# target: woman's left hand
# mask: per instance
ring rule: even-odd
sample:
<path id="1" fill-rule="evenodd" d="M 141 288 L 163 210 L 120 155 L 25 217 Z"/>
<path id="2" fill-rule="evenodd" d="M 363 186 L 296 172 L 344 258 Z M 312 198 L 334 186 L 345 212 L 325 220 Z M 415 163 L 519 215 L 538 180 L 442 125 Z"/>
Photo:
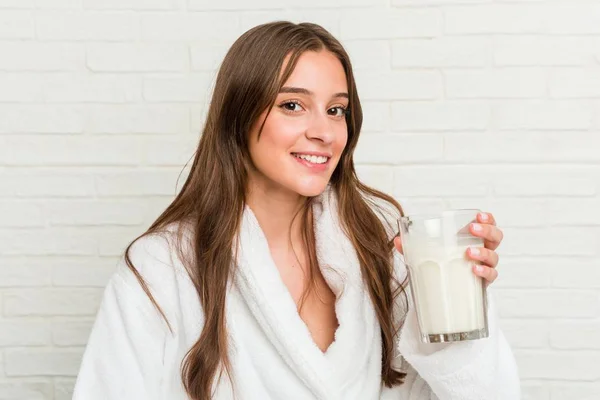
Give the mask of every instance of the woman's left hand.
<path id="1" fill-rule="evenodd" d="M 473 265 L 473 272 L 478 276 L 482 277 L 487 285 L 495 281 L 499 275 L 496 269 L 499 260 L 499 256 L 495 251 L 503 240 L 503 233 L 500 229 L 496 227 L 496 222 L 494 216 L 490 213 L 482 213 L 477 214 L 477 223 L 472 223 L 469 227 L 470 233 L 475 236 L 480 237 L 484 239 L 484 247 L 472 247 L 467 250 L 467 257 L 473 260 L 478 261 L 484 265 Z"/>

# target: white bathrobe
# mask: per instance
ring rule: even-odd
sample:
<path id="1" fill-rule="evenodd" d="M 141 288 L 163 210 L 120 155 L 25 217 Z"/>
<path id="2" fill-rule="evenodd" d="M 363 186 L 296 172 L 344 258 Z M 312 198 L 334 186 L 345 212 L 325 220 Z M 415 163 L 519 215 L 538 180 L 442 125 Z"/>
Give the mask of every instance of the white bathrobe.
<path id="1" fill-rule="evenodd" d="M 225 375 L 216 386 L 214 399 L 265 400 L 291 399 L 356 400 L 483 400 L 488 399 L 517 400 L 521 397 L 516 364 L 511 350 L 499 328 L 492 294 L 488 291 L 490 338 L 447 344 L 423 344 L 419 341 L 414 307 L 410 308 L 397 345 L 395 363 L 408 373 L 405 383 L 390 389 L 381 385 L 381 339 L 379 325 L 371 302 L 363 284 L 356 252 L 340 228 L 335 197 L 328 188 L 317 200 L 314 210 L 318 259 L 325 278 L 337 297 L 336 311 L 339 324 L 334 341 L 324 353 L 316 346 L 273 262 L 266 239 L 250 207 L 245 207 L 240 233 L 238 268 L 227 295 L 226 314 L 234 385 Z M 155 234 L 138 240 L 131 249 L 131 259 L 145 279 L 174 329 L 172 334 L 132 273 L 122 260 L 108 284 L 82 362 L 74 391 L 74 400 L 188 400 L 181 382 L 180 367 L 186 352 L 198 339 L 204 319 L 196 292 L 181 262 L 176 258 L 165 237 Z M 396 253 L 395 265 L 400 281 L 407 272 L 401 257 Z"/>

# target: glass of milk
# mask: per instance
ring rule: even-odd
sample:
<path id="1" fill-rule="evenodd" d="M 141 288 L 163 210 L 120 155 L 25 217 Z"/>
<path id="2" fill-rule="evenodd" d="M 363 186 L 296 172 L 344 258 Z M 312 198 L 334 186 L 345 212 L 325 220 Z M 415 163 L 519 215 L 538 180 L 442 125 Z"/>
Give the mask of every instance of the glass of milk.
<path id="1" fill-rule="evenodd" d="M 487 305 L 486 289 L 482 278 L 474 274 L 470 265 L 480 263 L 467 257 L 466 250 L 470 247 L 484 247 L 483 239 L 472 235 L 469 231 L 469 224 L 476 221 L 477 209 L 456 209 L 428 215 L 410 215 L 398 219 L 405 262 L 408 268 L 410 288 L 419 326 L 422 341 L 427 343 L 451 342 L 478 339 L 488 337 Z"/>

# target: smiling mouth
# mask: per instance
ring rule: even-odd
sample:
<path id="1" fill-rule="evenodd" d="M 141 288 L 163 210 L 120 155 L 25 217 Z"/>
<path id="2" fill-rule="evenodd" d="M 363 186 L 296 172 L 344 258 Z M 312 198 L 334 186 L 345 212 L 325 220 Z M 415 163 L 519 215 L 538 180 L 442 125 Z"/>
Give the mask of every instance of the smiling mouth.
<path id="1" fill-rule="evenodd" d="M 312 164 L 321 165 L 327 163 L 328 160 L 329 162 L 330 157 L 324 156 L 309 155 L 305 154 L 295 153 L 291 153 L 293 156 L 299 159 L 303 160 Z"/>

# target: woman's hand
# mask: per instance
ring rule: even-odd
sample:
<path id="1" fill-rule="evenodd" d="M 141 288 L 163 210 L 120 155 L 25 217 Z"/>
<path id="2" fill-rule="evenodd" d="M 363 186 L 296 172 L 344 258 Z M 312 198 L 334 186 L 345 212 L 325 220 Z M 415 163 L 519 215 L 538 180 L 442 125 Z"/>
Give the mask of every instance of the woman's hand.
<path id="1" fill-rule="evenodd" d="M 498 274 L 496 267 L 498 265 L 499 257 L 495 251 L 503 240 L 503 233 L 500 229 L 496 227 L 496 222 L 494 216 L 490 213 L 478 213 L 477 218 L 478 223 L 474 223 L 469 226 L 470 233 L 475 236 L 480 237 L 484 239 L 484 248 L 469 248 L 466 253 L 468 258 L 482 263 L 484 265 L 473 265 L 473 272 L 484 279 L 487 285 L 497 280 Z M 403 255 L 402 243 L 399 236 L 394 239 L 395 248 Z"/>
<path id="2" fill-rule="evenodd" d="M 497 279 L 498 275 L 496 268 L 499 261 L 499 256 L 495 251 L 503 240 L 503 233 L 500 229 L 496 227 L 496 223 L 495 219 L 491 213 L 478 213 L 477 218 L 478 223 L 474 223 L 470 225 L 469 229 L 472 235 L 483 238 L 484 240 L 484 248 L 469 248 L 466 253 L 469 258 L 482 263 L 484 265 L 473 265 L 473 270 L 476 275 L 485 279 L 486 285 L 492 283 Z"/>

